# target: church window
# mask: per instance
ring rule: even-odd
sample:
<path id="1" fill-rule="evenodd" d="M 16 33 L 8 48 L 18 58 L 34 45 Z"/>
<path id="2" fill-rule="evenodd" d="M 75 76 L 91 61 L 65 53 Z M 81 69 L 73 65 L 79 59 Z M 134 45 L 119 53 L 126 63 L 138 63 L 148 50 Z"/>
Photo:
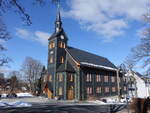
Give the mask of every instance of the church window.
<path id="1" fill-rule="evenodd" d="M 53 63 L 53 56 L 50 56 L 50 63 Z"/>
<path id="2" fill-rule="evenodd" d="M 111 78 L 111 82 L 115 83 L 113 82 L 115 82 L 115 77 L 113 75 Z"/>
<path id="3" fill-rule="evenodd" d="M 92 78 L 91 74 L 87 73 L 86 77 L 86 81 L 89 82 L 93 81 L 92 80 Z"/>
<path id="4" fill-rule="evenodd" d="M 60 41 L 59 44 L 59 48 L 65 48 L 66 46 L 64 42 Z"/>
<path id="5" fill-rule="evenodd" d="M 69 74 L 69 81 L 72 82 L 74 81 L 73 74 Z"/>
<path id="6" fill-rule="evenodd" d="M 59 43 L 59 47 L 62 48 L 63 48 L 63 42 L 60 41 Z"/>
<path id="7" fill-rule="evenodd" d="M 100 75 L 96 75 L 96 82 L 100 82 L 101 80 L 101 76 Z"/>
<path id="8" fill-rule="evenodd" d="M 49 75 L 49 80 L 51 83 L 52 79 L 52 75 Z"/>
<path id="9" fill-rule="evenodd" d="M 108 82 L 108 76 L 104 76 L 104 82 Z"/>
<path id="10" fill-rule="evenodd" d="M 64 42 L 63 44 L 63 48 L 66 48 L 66 46 Z"/>
<path id="11" fill-rule="evenodd" d="M 49 46 L 51 47 L 49 48 L 54 48 L 55 46 L 55 44 L 53 40 L 52 43 L 51 41 Z"/>
<path id="12" fill-rule="evenodd" d="M 109 87 L 105 87 L 105 93 L 109 93 Z"/>
<path id="13" fill-rule="evenodd" d="M 96 93 L 101 93 L 101 87 L 97 87 L 96 89 Z"/>
<path id="14" fill-rule="evenodd" d="M 58 78 L 59 82 L 63 81 L 63 76 L 60 72 L 60 74 L 58 74 Z"/>
<path id="15" fill-rule="evenodd" d="M 87 94 L 92 94 L 92 87 L 87 87 L 86 90 Z"/>
<path id="16" fill-rule="evenodd" d="M 112 92 L 116 92 L 116 87 L 112 87 Z"/>
<path id="17" fill-rule="evenodd" d="M 62 87 L 59 87 L 58 95 L 62 95 Z"/>
<path id="18" fill-rule="evenodd" d="M 60 58 L 60 63 L 64 63 L 64 57 L 62 55 Z"/>

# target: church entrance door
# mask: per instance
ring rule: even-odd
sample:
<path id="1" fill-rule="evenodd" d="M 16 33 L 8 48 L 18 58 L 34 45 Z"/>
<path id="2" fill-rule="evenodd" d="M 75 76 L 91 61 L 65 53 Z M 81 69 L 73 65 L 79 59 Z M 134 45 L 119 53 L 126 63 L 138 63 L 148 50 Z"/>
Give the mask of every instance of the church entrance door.
<path id="1" fill-rule="evenodd" d="M 74 98 L 74 90 L 73 86 L 70 86 L 68 90 L 68 100 L 73 100 Z"/>

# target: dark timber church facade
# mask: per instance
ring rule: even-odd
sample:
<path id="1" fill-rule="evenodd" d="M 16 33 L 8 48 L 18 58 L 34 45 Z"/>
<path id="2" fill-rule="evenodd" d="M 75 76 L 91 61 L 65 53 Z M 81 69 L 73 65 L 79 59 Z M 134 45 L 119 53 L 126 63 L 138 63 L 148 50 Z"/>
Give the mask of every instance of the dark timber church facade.
<path id="1" fill-rule="evenodd" d="M 66 100 L 85 100 L 91 97 L 100 98 L 110 96 L 115 96 L 118 94 L 118 90 L 124 92 L 125 90 L 123 83 L 123 80 L 121 74 L 119 73 L 120 82 L 119 83 L 119 87 L 118 89 L 117 80 L 117 69 L 115 65 L 108 60 L 108 59 L 91 53 L 78 49 L 68 46 L 68 38 L 62 26 L 61 16 L 59 11 L 56 18 L 55 27 L 55 31 L 49 39 L 48 48 L 48 62 L 46 78 L 45 83 L 46 81 L 45 91 L 48 97 L 51 98 L 58 97 L 59 99 Z"/>

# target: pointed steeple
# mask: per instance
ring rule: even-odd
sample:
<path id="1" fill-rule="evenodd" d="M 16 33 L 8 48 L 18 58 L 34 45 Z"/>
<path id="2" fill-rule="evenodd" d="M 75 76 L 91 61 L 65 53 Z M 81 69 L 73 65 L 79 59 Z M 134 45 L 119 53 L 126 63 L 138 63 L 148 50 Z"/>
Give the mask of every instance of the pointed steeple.
<path id="1" fill-rule="evenodd" d="M 55 23 L 55 31 L 56 33 L 60 31 L 62 28 L 62 24 L 60 10 L 60 4 L 58 0 L 57 5 L 57 15 Z"/>

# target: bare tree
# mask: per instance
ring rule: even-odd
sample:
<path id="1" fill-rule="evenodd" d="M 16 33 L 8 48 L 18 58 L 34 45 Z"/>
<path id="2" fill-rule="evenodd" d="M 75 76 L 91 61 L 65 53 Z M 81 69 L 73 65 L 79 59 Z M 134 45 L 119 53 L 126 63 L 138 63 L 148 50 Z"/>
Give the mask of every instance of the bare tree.
<path id="1" fill-rule="evenodd" d="M 127 70 L 133 70 L 134 66 L 135 68 L 136 62 L 132 56 L 127 56 L 124 62 L 125 66 L 126 66 Z"/>
<path id="2" fill-rule="evenodd" d="M 10 78 L 11 76 L 10 81 L 10 86 L 11 92 L 13 92 L 17 89 L 19 88 L 19 83 L 18 85 L 19 81 L 18 79 L 20 75 L 21 74 L 17 71 L 13 71 L 9 73 Z"/>
<path id="3" fill-rule="evenodd" d="M 31 90 L 34 94 L 35 93 L 38 79 L 40 78 L 43 65 L 39 62 L 41 61 L 36 60 L 31 57 L 26 57 L 26 58 L 22 66 L 22 70 L 26 76 L 27 78 L 28 83 L 29 81 L 30 88 L 30 92 Z"/>
<path id="4" fill-rule="evenodd" d="M 137 47 L 132 48 L 131 53 L 132 51 L 132 55 L 130 55 L 131 59 L 130 57 L 127 61 L 129 65 L 130 68 L 132 68 L 134 64 L 140 62 L 144 63 L 142 65 L 143 68 L 147 68 L 147 73 L 149 73 L 150 75 L 150 13 L 144 15 L 144 19 L 146 23 L 146 27 L 145 28 L 141 33 L 140 43 L 136 46 Z"/>
<path id="5" fill-rule="evenodd" d="M 4 46 L 3 46 L 1 42 L 4 41 L 6 41 L 10 39 L 10 35 L 8 31 L 7 32 L 7 28 L 5 22 L 3 20 L 3 16 L 6 12 L 7 14 L 7 11 L 13 11 L 20 16 L 21 20 L 27 25 L 31 25 L 32 23 L 31 18 L 27 11 L 26 10 L 26 9 L 20 1 L 21 0 L 0 0 L 0 66 L 4 66 L 3 65 L 8 63 L 10 60 L 10 58 L 6 57 L 8 56 L 3 55 L 1 51 L 2 51 L 6 50 Z M 31 0 L 31 4 L 36 4 L 37 6 L 37 4 L 41 5 L 46 3 L 47 2 L 48 2 L 47 0 Z M 60 0 L 50 0 L 49 1 L 49 2 L 51 1 L 52 3 L 56 3 Z"/>

